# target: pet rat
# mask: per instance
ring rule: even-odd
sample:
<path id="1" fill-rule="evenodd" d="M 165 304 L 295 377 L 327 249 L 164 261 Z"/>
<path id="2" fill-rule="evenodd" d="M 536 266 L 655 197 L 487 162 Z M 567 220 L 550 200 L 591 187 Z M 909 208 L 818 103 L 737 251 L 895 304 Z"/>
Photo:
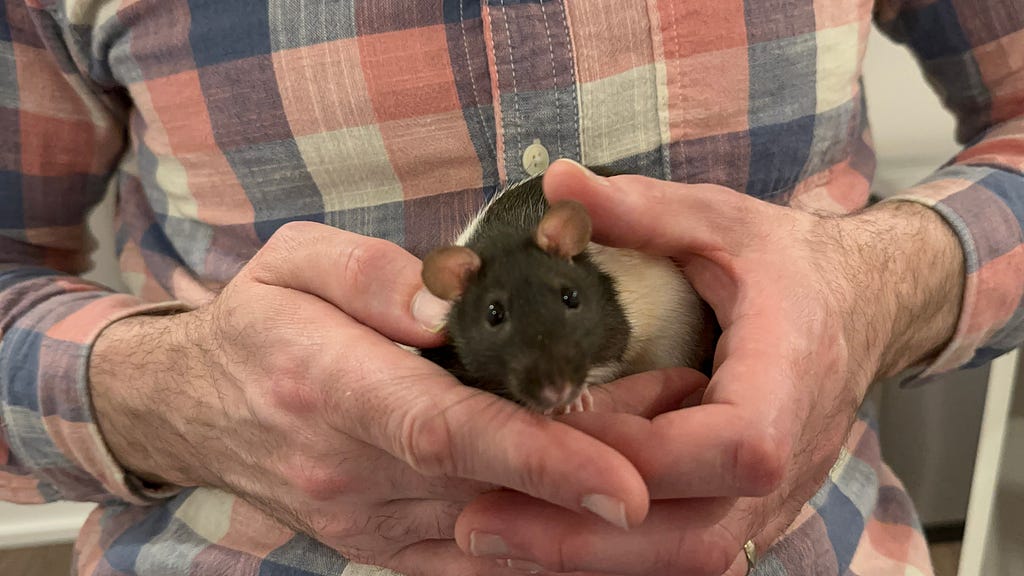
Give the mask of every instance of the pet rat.
<path id="1" fill-rule="evenodd" d="M 434 295 L 453 303 L 444 325 L 449 339 L 447 345 L 419 351 L 422 356 L 441 365 L 465 384 L 488 391 L 544 414 L 590 409 L 592 401 L 588 387 L 647 370 L 677 366 L 709 370 L 717 325 L 709 308 L 670 259 L 591 243 L 591 220 L 583 205 L 572 200 L 549 205 L 542 192 L 542 173 L 507 188 L 495 196 L 470 223 L 452 245 L 435 249 L 424 258 L 422 276 L 425 285 Z M 601 174 L 612 175 L 607 169 L 593 168 Z"/>

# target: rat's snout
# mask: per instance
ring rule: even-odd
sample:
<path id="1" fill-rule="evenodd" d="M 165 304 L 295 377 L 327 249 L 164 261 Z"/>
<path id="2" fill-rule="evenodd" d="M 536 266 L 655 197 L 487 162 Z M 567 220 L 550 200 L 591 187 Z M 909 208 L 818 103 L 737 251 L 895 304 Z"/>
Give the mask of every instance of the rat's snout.
<path id="1" fill-rule="evenodd" d="M 560 384 L 550 384 L 542 387 L 539 392 L 540 404 L 540 408 L 549 408 L 561 406 L 567 403 L 574 398 L 576 387 L 573 383 L 565 381 Z"/>
<path id="2" fill-rule="evenodd" d="M 557 382 L 535 382 L 529 383 L 524 387 L 521 399 L 525 405 L 536 410 L 544 412 L 563 407 L 575 400 L 580 390 L 580 386 L 570 380 L 562 380 Z"/>
<path id="3" fill-rule="evenodd" d="M 559 354 L 540 354 L 532 356 L 514 368 L 512 376 L 513 391 L 523 403 L 541 411 L 564 406 L 575 400 L 579 393 L 586 375 L 585 365 L 571 355 Z"/>

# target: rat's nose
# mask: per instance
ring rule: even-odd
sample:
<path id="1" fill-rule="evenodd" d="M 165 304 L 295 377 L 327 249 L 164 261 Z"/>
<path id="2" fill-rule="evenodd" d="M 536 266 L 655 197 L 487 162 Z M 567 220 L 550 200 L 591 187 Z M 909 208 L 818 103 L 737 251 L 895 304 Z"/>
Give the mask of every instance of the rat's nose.
<path id="1" fill-rule="evenodd" d="M 551 384 L 546 386 L 540 391 L 539 396 L 541 401 L 546 408 L 556 407 L 565 404 L 572 397 L 574 390 L 573 385 L 567 381 L 556 384 Z"/>

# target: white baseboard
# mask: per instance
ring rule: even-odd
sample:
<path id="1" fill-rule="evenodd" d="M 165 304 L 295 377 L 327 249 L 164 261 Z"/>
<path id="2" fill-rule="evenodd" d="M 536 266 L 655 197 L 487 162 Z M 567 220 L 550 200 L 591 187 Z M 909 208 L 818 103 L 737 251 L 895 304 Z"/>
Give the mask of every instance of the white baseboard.
<path id="1" fill-rule="evenodd" d="M 75 540 L 83 523 L 96 505 L 89 503 L 59 502 L 35 505 L 18 505 L 0 501 L 0 549 L 36 546 L 71 542 Z"/>

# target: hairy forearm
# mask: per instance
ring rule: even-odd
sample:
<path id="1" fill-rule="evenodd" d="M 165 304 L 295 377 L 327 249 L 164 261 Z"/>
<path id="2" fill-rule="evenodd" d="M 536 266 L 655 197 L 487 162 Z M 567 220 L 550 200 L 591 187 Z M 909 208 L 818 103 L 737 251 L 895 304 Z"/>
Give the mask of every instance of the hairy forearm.
<path id="1" fill-rule="evenodd" d="M 175 463 L 183 459 L 169 457 L 189 444 L 174 441 L 182 436 L 182 427 L 176 418 L 178 410 L 172 408 L 188 403 L 187 388 L 182 385 L 183 371 L 188 361 L 184 345 L 182 317 L 156 316 L 137 316 L 116 322 L 101 333 L 92 350 L 89 367 L 89 386 L 99 428 L 112 454 L 123 467 L 141 479 L 156 484 L 188 484 L 188 473 Z"/>
<path id="2" fill-rule="evenodd" d="M 846 279 L 854 288 L 855 321 L 863 322 L 858 331 L 866 349 L 873 350 L 877 363 L 874 376 L 877 380 L 892 377 L 907 369 L 933 360 L 951 340 L 959 319 L 964 287 L 964 259 L 962 247 L 953 231 L 938 213 L 924 206 L 907 202 L 889 202 L 880 204 L 854 215 L 836 220 L 845 249 L 848 253 Z"/>

